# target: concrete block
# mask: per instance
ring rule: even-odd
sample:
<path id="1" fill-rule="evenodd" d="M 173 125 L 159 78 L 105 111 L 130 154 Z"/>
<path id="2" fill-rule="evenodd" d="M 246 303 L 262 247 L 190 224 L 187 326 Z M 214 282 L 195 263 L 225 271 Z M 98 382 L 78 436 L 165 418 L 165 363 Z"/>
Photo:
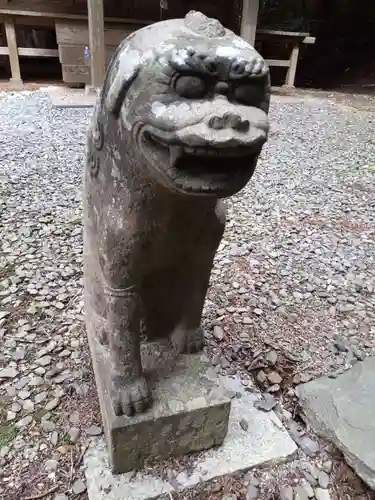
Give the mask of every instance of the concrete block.
<path id="1" fill-rule="evenodd" d="M 205 483 L 213 479 L 248 470 L 254 467 L 286 460 L 295 454 L 297 447 L 273 412 L 265 413 L 255 408 L 253 403 L 260 397 L 254 393 L 246 391 L 238 379 L 223 377 L 219 380 L 231 394 L 238 393 L 242 396 L 232 399 L 228 433 L 222 445 L 203 452 L 193 454 L 182 461 L 183 465 L 176 471 L 176 462 L 170 463 L 170 470 L 175 472 L 173 477 L 162 478 L 157 468 L 140 470 L 120 475 L 113 475 L 110 468 L 107 450 L 104 439 L 95 440 L 90 447 L 84 459 L 89 500 L 170 500 L 170 493 L 196 487 L 204 487 Z M 205 375 L 217 381 L 217 374 L 212 370 Z M 248 424 L 247 432 L 242 428 L 240 423 L 244 418 Z M 168 467 L 168 462 L 163 462 L 163 468 Z"/>
<path id="2" fill-rule="evenodd" d="M 150 381 L 153 398 L 152 407 L 146 412 L 133 417 L 115 416 L 109 395 L 109 380 L 108 363 L 101 351 L 93 348 L 92 356 L 105 434 L 108 447 L 109 459 L 113 473 L 122 473 L 142 467 L 146 460 L 148 463 L 174 456 L 179 456 L 213 447 L 222 443 L 227 433 L 231 401 L 225 394 L 225 389 L 218 384 L 218 380 L 212 380 L 205 375 L 211 366 L 200 354 L 182 356 L 176 361 L 172 369 L 154 374 Z"/>
<path id="3" fill-rule="evenodd" d="M 53 107 L 62 108 L 90 108 L 94 107 L 98 97 L 96 92 L 87 92 L 86 89 L 78 89 L 70 88 L 63 86 L 47 86 L 40 89 L 42 91 L 46 92 L 50 99 Z"/>

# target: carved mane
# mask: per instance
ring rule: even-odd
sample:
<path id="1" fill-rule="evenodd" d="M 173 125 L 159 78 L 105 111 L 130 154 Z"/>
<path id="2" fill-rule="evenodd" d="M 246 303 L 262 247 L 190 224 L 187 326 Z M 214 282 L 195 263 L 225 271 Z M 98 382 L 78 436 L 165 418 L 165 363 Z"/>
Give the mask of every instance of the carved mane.
<path id="1" fill-rule="evenodd" d="M 210 18 L 206 16 L 202 13 L 197 11 L 191 10 L 185 17 L 185 26 L 193 32 L 202 36 L 209 38 L 222 37 L 226 35 L 226 30 L 220 22 L 216 19 Z"/>

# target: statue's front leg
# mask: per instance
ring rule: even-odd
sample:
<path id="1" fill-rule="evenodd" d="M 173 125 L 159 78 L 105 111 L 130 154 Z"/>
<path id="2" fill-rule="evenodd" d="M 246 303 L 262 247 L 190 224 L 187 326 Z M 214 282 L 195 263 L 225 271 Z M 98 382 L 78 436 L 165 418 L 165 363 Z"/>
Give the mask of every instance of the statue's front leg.
<path id="1" fill-rule="evenodd" d="M 107 304 L 107 331 L 110 354 L 112 379 L 112 398 L 114 411 L 117 416 L 122 414 L 129 416 L 143 411 L 150 405 L 151 401 L 148 385 L 142 370 L 140 348 L 140 299 L 135 289 L 131 287 L 122 289 L 117 289 L 106 286 Z"/>
<path id="2" fill-rule="evenodd" d="M 201 325 L 202 313 L 211 275 L 215 254 L 219 245 L 225 229 L 226 208 L 222 202 L 218 202 L 213 212 L 207 214 L 207 219 L 205 223 L 206 231 L 203 224 L 202 229 L 203 237 L 200 238 L 200 245 L 196 244 L 186 256 L 184 261 L 186 262 L 185 270 L 187 270 L 185 277 L 185 289 L 189 291 L 189 299 L 186 303 L 186 308 L 184 316 L 184 320 L 186 335 L 184 352 L 191 353 L 198 352 L 203 349 L 204 341 L 204 334 Z"/>

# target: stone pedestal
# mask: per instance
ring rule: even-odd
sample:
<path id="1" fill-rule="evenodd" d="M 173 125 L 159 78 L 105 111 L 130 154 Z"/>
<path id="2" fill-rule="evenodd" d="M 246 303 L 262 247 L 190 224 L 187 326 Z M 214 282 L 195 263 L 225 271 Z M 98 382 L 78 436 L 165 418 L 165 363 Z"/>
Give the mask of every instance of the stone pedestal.
<path id="1" fill-rule="evenodd" d="M 225 394 L 225 390 L 215 381 L 210 380 L 206 375 L 210 366 L 200 355 L 183 356 L 176 361 L 173 370 L 169 369 L 167 374 L 160 373 L 154 374 L 151 383 L 153 402 L 151 409 L 145 413 L 130 417 L 117 417 L 113 412 L 108 390 L 109 382 L 108 364 L 102 351 L 98 348 L 92 349 L 95 374 L 110 464 L 113 473 L 122 473 L 141 468 L 146 461 L 150 463 L 173 456 L 179 456 L 221 445 L 227 433 L 231 401 Z"/>
<path id="2" fill-rule="evenodd" d="M 199 499 L 199 492 L 204 490 L 211 481 L 228 477 L 255 467 L 264 467 L 268 465 L 271 469 L 278 463 L 293 457 L 297 451 L 296 445 L 273 412 L 265 413 L 255 408 L 254 403 L 259 396 L 243 386 L 239 378 L 220 377 L 220 381 L 232 398 L 228 432 L 222 445 L 194 454 L 188 459 L 178 462 L 171 460 L 163 462 L 164 476 L 157 466 L 152 468 L 148 467 L 141 470 L 119 475 L 113 475 L 109 466 L 107 447 L 103 438 L 93 440 L 84 458 L 85 470 L 89 500 L 168 500 L 179 497 L 179 493 L 195 488 L 186 497 Z M 218 375 L 211 368 L 211 380 L 218 380 Z M 241 424 L 245 420 L 249 426 L 246 431 Z"/>

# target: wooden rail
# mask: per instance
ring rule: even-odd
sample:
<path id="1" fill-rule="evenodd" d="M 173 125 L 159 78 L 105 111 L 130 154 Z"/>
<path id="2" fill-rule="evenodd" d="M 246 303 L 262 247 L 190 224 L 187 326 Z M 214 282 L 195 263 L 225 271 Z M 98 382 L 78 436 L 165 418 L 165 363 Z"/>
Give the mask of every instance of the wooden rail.
<path id="1" fill-rule="evenodd" d="M 88 15 L 58 13 L 2 9 L 0 9 L 0 23 L 4 23 L 7 43 L 7 47 L 0 46 L 0 55 L 9 56 L 12 77 L 10 82 L 14 86 L 22 86 L 22 81 L 19 62 L 19 56 L 28 57 L 40 57 L 59 58 L 59 53 L 58 49 L 51 49 L 18 47 L 16 38 L 15 25 L 49 25 L 54 26 L 55 21 L 69 20 L 74 21 L 88 21 Z M 300 48 L 300 44 L 314 44 L 316 40 L 309 33 L 262 29 L 256 30 L 256 40 L 261 42 L 272 37 L 277 37 L 286 41 L 292 46 L 289 59 L 267 59 L 268 66 L 288 68 L 285 81 L 285 86 L 290 87 L 294 87 L 296 73 Z M 103 20 L 107 23 L 119 24 L 142 25 L 152 24 L 152 21 L 146 20 L 125 19 L 119 18 L 106 18 Z M 255 26 L 247 27 L 250 35 Z"/>
<path id="2" fill-rule="evenodd" d="M 59 54 L 57 49 L 34 48 L 28 48 L 18 47 L 18 55 L 26 57 L 47 57 L 58 58 Z M 0 46 L 0 55 L 5 55 L 9 56 L 9 51 L 8 47 Z"/>
<path id="3" fill-rule="evenodd" d="M 0 23 L 2 16 L 14 16 L 16 20 L 20 16 L 25 17 L 44 18 L 59 19 L 82 20 L 88 20 L 88 15 L 74 14 L 56 13 L 50 12 L 28 11 L 16 10 L 4 9 L 0 9 Z M 145 25 L 151 24 L 155 21 L 148 20 L 126 19 L 122 18 L 118 18 L 106 17 L 104 20 L 109 23 Z"/>
<path id="4" fill-rule="evenodd" d="M 6 9 L 0 9 L 0 23 L 5 24 L 6 40 L 8 46 L 0 46 L 0 56 L 9 56 L 11 75 L 10 86 L 18 88 L 23 86 L 20 69 L 19 57 L 38 57 L 59 58 L 59 49 L 54 49 L 34 48 L 18 47 L 17 44 L 15 26 L 41 26 L 55 28 L 55 22 L 62 21 L 80 22 L 88 23 L 88 15 L 48 12 L 18 10 Z M 114 26 L 129 25 L 135 28 L 150 24 L 154 21 L 149 20 L 145 20 L 105 17 L 104 22 Z"/>
<path id="5" fill-rule="evenodd" d="M 290 54 L 290 58 L 286 60 L 270 59 L 267 60 L 268 65 L 271 66 L 283 67 L 288 68 L 284 86 L 287 87 L 294 87 L 296 73 L 299 55 L 300 45 L 301 43 L 306 44 L 314 44 L 317 38 L 310 36 L 310 33 L 298 32 L 292 32 L 277 30 L 258 29 L 256 33 L 257 39 L 261 41 L 271 37 L 279 37 L 292 45 L 292 49 Z"/>

